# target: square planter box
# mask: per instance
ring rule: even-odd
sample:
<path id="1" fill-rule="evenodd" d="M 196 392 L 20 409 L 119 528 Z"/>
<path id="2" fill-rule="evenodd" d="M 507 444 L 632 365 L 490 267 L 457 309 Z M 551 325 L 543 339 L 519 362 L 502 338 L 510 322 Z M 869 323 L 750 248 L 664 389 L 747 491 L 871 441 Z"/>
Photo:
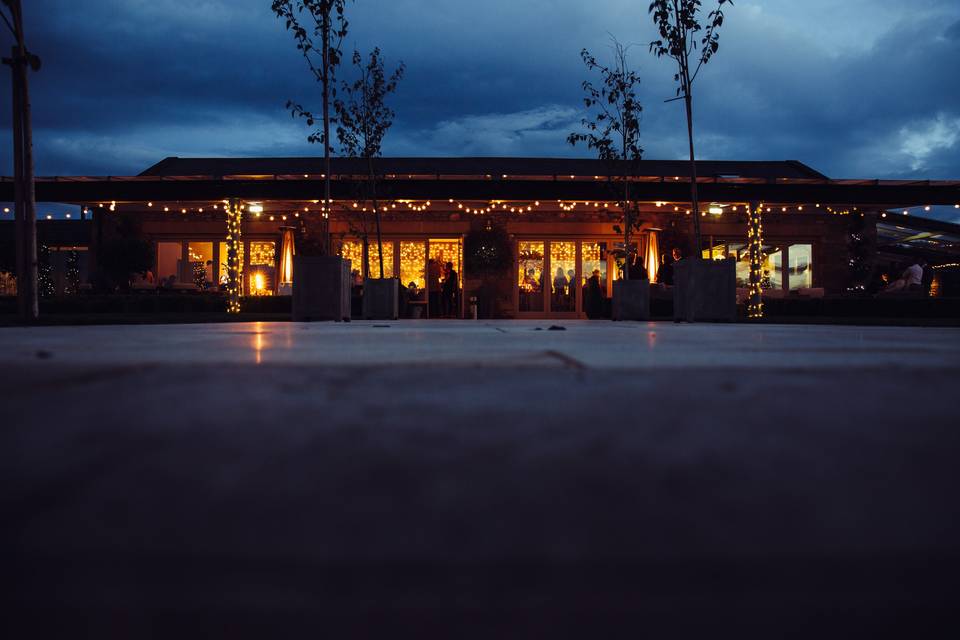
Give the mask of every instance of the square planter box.
<path id="1" fill-rule="evenodd" d="M 293 256 L 292 319 L 298 321 L 330 320 L 341 321 L 350 319 L 350 301 L 351 261 L 337 257 L 323 256 Z"/>
<path id="2" fill-rule="evenodd" d="M 363 301 L 363 318 L 371 320 L 394 320 L 398 318 L 399 304 L 399 278 L 373 279 L 369 278 L 364 280 Z"/>
<path id="3" fill-rule="evenodd" d="M 716 260 L 705 260 L 697 258 L 685 258 L 674 265 L 674 320 L 691 322 L 698 321 L 735 322 L 736 318 L 736 278 L 735 263 L 734 259 Z"/>
<path id="4" fill-rule="evenodd" d="M 612 316 L 613 321 L 628 320 L 648 320 L 650 316 L 650 284 L 648 280 L 618 280 L 613 283 Z"/>

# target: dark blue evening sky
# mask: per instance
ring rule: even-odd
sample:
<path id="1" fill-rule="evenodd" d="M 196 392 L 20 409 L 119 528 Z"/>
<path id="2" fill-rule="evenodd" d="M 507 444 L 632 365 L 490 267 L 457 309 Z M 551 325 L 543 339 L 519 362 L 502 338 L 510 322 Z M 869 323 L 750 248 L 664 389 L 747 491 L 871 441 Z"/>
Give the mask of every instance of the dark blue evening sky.
<path id="1" fill-rule="evenodd" d="M 292 120 L 283 107 L 289 97 L 316 106 L 318 91 L 284 27 L 271 13 L 269 0 L 26 0 L 24 4 L 29 46 L 44 59 L 42 72 L 31 75 L 37 174 L 132 175 L 166 156 L 317 155 L 320 148 L 307 144 L 304 123 Z M 696 120 L 699 157 L 706 159 L 797 159 L 833 177 L 960 179 L 960 89 L 956 68 L 960 55 L 960 3 L 955 0 L 741 0 L 728 9 L 719 54 L 698 79 Z M 349 2 L 351 29 L 346 48 L 380 46 L 390 61 L 404 60 L 408 71 L 394 102 L 398 120 L 385 141 L 385 155 L 479 155 L 576 156 L 588 153 L 564 142 L 581 118 L 582 46 L 605 58 L 609 33 L 634 44 L 631 60 L 643 76 L 644 144 L 647 158 L 682 158 L 686 149 L 681 103 L 663 103 L 673 94 L 671 66 L 649 54 L 646 45 L 654 36 L 645 0 L 390 0 Z M 9 89 L 0 100 L 0 173 L 11 174 Z M 0 44 L 6 51 L 11 38 L 4 32 Z M 7 71 L 0 86 L 9 87 Z"/>

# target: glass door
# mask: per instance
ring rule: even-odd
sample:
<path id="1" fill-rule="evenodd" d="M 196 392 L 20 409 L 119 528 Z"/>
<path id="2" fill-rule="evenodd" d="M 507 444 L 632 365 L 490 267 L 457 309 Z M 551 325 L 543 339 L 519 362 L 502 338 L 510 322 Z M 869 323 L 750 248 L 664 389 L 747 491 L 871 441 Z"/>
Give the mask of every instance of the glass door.
<path id="1" fill-rule="evenodd" d="M 607 274 L 610 272 L 609 265 L 612 258 L 607 252 L 608 243 L 602 242 L 583 241 L 581 245 L 581 271 L 580 278 L 581 312 L 588 318 L 594 319 L 604 317 L 605 311 L 609 306 L 610 290 L 611 284 Z"/>
<path id="2" fill-rule="evenodd" d="M 438 279 L 439 296 L 438 301 L 431 301 L 428 315 L 432 318 L 461 318 L 463 313 L 462 286 L 463 279 L 462 264 L 462 239 L 430 239 L 428 246 L 428 268 L 436 272 Z"/>
<path id="3" fill-rule="evenodd" d="M 578 304 L 577 245 L 577 241 L 549 241 L 549 271 L 551 275 L 550 282 L 549 309 L 551 316 L 575 317 L 578 310 Z"/>
<path id="4" fill-rule="evenodd" d="M 580 242 L 573 240 L 537 240 L 519 240 L 516 278 L 516 307 L 519 317 L 552 317 L 575 318 L 580 312 L 582 293 L 582 274 L 580 264 Z"/>
<path id="5" fill-rule="evenodd" d="M 517 310 L 519 315 L 526 315 L 533 314 L 542 315 L 546 309 L 544 284 L 545 256 L 545 241 L 540 241 L 518 241 Z"/>

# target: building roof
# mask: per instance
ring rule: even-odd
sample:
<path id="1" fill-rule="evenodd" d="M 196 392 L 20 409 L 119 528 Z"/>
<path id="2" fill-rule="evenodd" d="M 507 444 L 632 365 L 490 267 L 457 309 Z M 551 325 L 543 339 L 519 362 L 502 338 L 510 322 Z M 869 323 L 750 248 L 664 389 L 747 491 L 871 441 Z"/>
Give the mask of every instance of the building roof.
<path id="1" fill-rule="evenodd" d="M 445 175 L 450 176 L 582 176 L 605 175 L 609 170 L 609 165 L 603 161 L 591 159 L 492 157 L 428 157 L 408 158 L 388 157 L 375 159 L 378 173 L 398 175 L 425 176 Z M 316 175 L 325 173 L 323 157 L 201 158 L 168 157 L 142 172 L 140 176 L 171 176 Z M 774 179 L 827 179 L 824 175 L 797 161 L 707 161 L 697 161 L 698 176 L 703 178 L 714 177 Z M 649 177 L 689 176 L 689 162 L 680 160 L 641 160 L 631 175 Z M 364 175 L 368 171 L 363 158 L 331 158 L 331 175 Z"/>
<path id="2" fill-rule="evenodd" d="M 35 184 L 37 201 L 85 204 L 107 202 L 216 202 L 230 197 L 255 201 L 313 202 L 322 194 L 324 171 L 322 158 L 170 158 L 158 163 L 137 176 L 71 176 L 37 177 Z M 386 200 L 533 201 L 537 200 L 580 201 L 616 200 L 609 182 L 610 166 L 599 160 L 554 158 L 377 158 L 377 172 L 383 179 L 377 191 Z M 836 206 L 884 208 L 960 204 L 960 181 L 831 179 L 797 161 L 698 161 L 698 189 L 702 202 L 735 203 L 760 202 L 779 205 L 832 204 Z M 690 201 L 690 176 L 687 162 L 675 160 L 644 160 L 629 168 L 632 195 L 636 201 L 682 203 Z M 356 199 L 365 188 L 367 171 L 364 160 L 353 158 L 332 158 L 331 197 L 335 200 Z M 0 201 L 13 199 L 12 178 L 0 177 Z"/>

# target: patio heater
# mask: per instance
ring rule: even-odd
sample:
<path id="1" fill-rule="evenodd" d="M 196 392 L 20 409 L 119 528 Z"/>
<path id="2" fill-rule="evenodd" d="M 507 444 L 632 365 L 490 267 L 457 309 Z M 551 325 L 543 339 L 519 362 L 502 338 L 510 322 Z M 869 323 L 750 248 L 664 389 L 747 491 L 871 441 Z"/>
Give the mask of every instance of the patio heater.
<path id="1" fill-rule="evenodd" d="M 282 231 L 278 284 L 278 295 L 292 295 L 293 268 L 293 258 L 295 254 L 295 244 L 294 227 L 280 227 L 281 233 Z"/>

